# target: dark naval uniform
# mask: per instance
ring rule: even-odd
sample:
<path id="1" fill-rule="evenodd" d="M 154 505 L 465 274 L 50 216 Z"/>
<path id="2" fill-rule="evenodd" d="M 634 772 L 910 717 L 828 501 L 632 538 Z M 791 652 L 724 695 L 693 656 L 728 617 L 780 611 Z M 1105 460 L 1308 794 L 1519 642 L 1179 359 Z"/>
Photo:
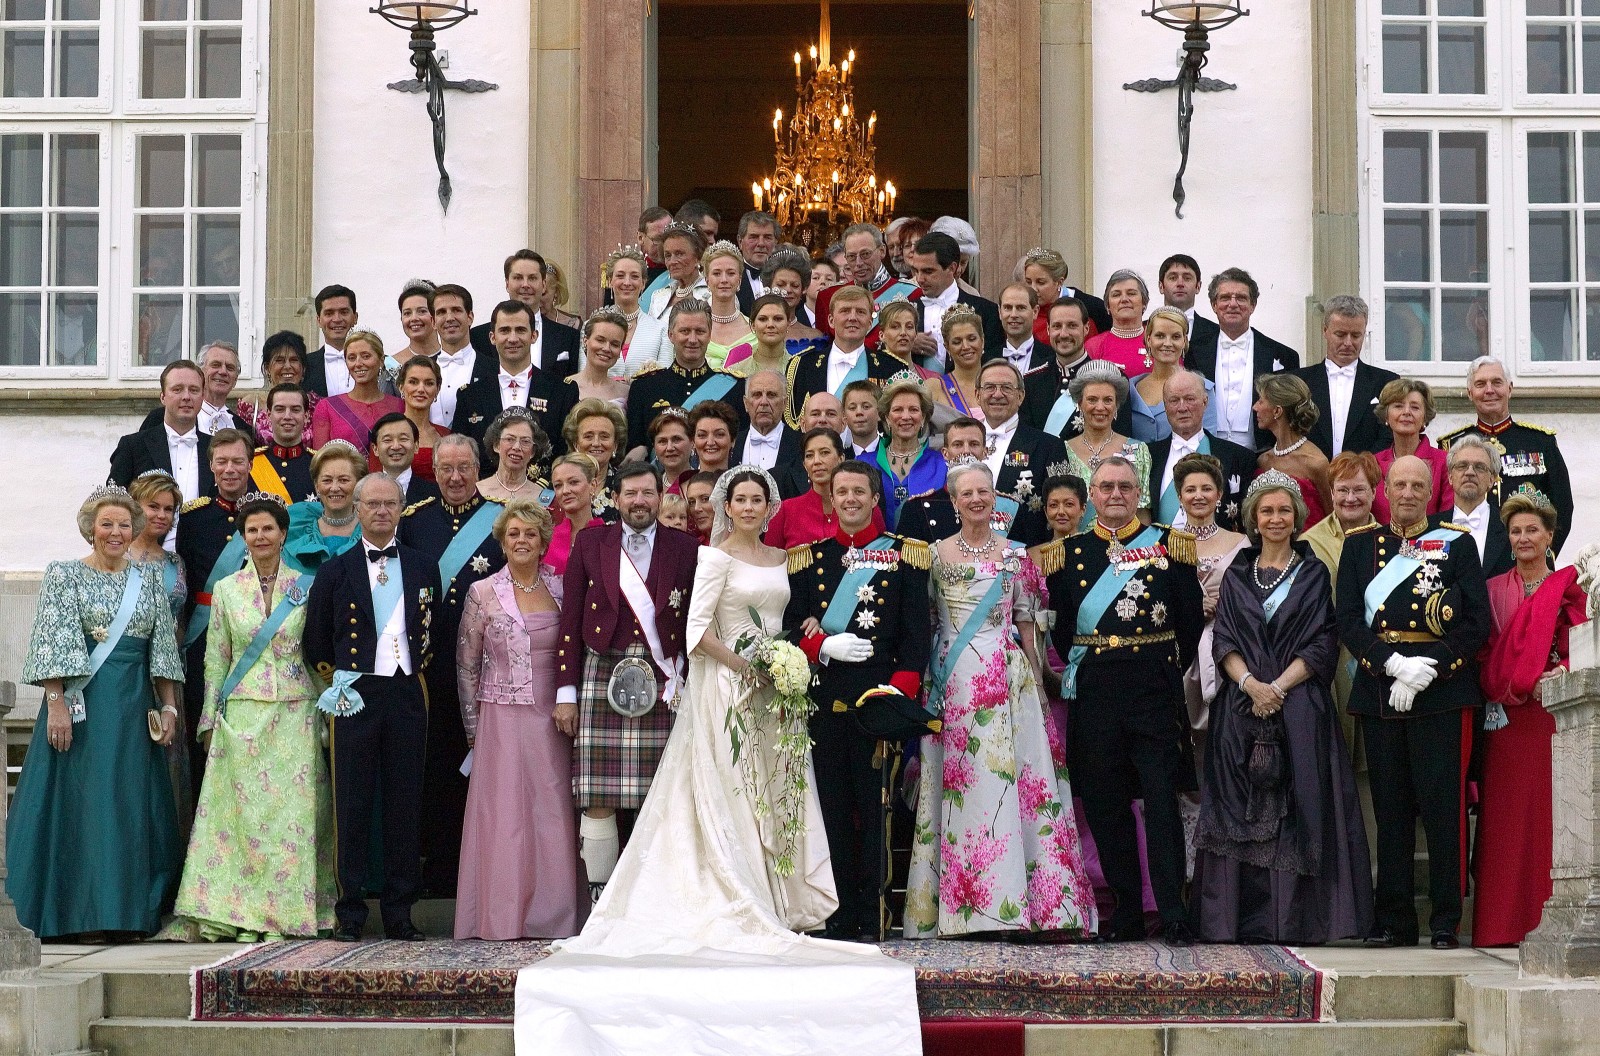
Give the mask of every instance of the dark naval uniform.
<path id="1" fill-rule="evenodd" d="M 332 684 L 335 672 L 363 672 L 351 687 L 364 700 L 361 711 L 329 719 L 329 743 L 335 818 L 335 870 L 339 896 L 335 909 L 340 931 L 359 935 L 368 914 L 363 892 L 369 878 L 368 857 L 376 794 L 380 794 L 383 850 L 381 912 L 388 938 L 414 937 L 409 913 L 420 891 L 419 829 L 429 710 L 423 675 L 431 663 L 433 609 L 440 593 L 437 564 L 410 547 L 391 543 L 383 564 L 368 556 L 370 543 L 363 540 L 320 566 L 309 590 L 302 644 L 304 658 L 324 683 Z M 397 613 L 402 614 L 408 665 L 398 656 L 381 658 L 392 673 L 379 675 L 378 645 L 385 628 L 378 627 L 369 564 L 402 579 Z"/>
<path id="2" fill-rule="evenodd" d="M 672 407 L 683 408 L 686 400 L 703 384 L 713 377 L 730 378 L 733 383 L 727 391 L 715 398 L 730 405 L 738 413 L 742 428 L 746 427 L 743 397 L 744 379 L 703 364 L 696 368 L 686 368 L 674 361 L 670 366 L 642 370 L 631 383 L 627 399 L 627 437 L 631 446 L 648 445 L 648 427 L 657 415 Z"/>
<path id="3" fill-rule="evenodd" d="M 1189 734 L 1182 676 L 1195 655 L 1204 625 L 1203 596 L 1196 571 L 1195 536 L 1163 525 L 1142 526 L 1136 519 L 1114 533 L 1096 521 L 1092 530 L 1046 544 L 1038 554 L 1057 616 L 1052 639 L 1060 655 L 1069 659 L 1080 649 L 1075 688 L 1065 685 L 1062 694 L 1072 700 L 1069 754 L 1076 793 L 1082 796 L 1108 884 L 1117 892 L 1118 905 L 1108 924 L 1114 939 L 1144 939 L 1141 881 L 1131 800 L 1142 796 L 1151 884 L 1164 925 L 1187 922 L 1182 896 L 1186 852 L 1176 793 L 1194 786 L 1194 768 L 1184 757 Z M 1124 578 L 1090 626 L 1079 631 L 1080 610 L 1086 621 L 1093 614 L 1085 608 L 1108 596 L 1099 585 L 1103 576 Z"/>
<path id="4" fill-rule="evenodd" d="M 1500 456 L 1499 481 L 1487 495 L 1491 506 L 1491 520 L 1497 520 L 1499 508 L 1503 500 L 1528 485 L 1545 495 L 1557 511 L 1557 520 L 1554 547 L 1559 552 L 1572 526 L 1574 503 L 1568 469 L 1562 456 L 1553 430 L 1508 417 L 1498 425 L 1486 426 L 1477 420 L 1440 438 L 1438 447 L 1447 451 L 1453 442 L 1469 432 L 1477 433 Z"/>
<path id="5" fill-rule="evenodd" d="M 423 891 L 435 897 L 452 897 L 456 884 L 468 781 L 459 771 L 468 750 L 458 695 L 455 649 L 467 592 L 474 583 L 498 571 L 506 562 L 502 548 L 492 534 L 487 534 L 448 583 L 442 579 L 446 570 L 440 569 L 442 595 L 434 610 L 433 631 L 438 641 L 451 644 L 435 657 L 424 674 L 429 698 L 428 741 L 422 792 L 421 851 L 423 859 Z M 431 496 L 404 509 L 397 534 L 401 543 L 423 553 L 436 566 L 458 534 L 480 508 L 490 506 L 494 517 L 503 504 L 474 494 L 468 503 L 457 508 Z"/>
<path id="6" fill-rule="evenodd" d="M 819 659 L 827 631 L 801 638 L 798 643 L 816 666 L 811 696 L 818 709 L 810 724 L 817 789 L 832 858 L 839 908 L 829 923 L 830 931 L 843 936 L 879 935 L 884 841 L 883 773 L 875 760 L 878 743 L 862 732 L 848 713 L 865 692 L 884 683 L 915 699 L 930 658 L 932 639 L 928 582 L 931 553 L 928 545 L 868 528 L 852 538 L 840 531 L 835 537 L 789 549 L 790 596 L 784 626 L 797 630 L 809 616 L 822 621 L 831 603 L 856 605 L 846 630 L 872 643 L 873 655 L 860 663 Z M 848 569 L 860 561 L 877 570 L 847 599 L 835 595 Z M 864 548 L 880 538 L 890 540 L 889 548 L 871 552 Z"/>
<path id="7" fill-rule="evenodd" d="M 274 444 L 255 448 L 250 475 L 253 490 L 281 496 L 288 504 L 315 499 L 311 472 L 312 450 L 304 445 L 281 446 Z"/>
<path id="8" fill-rule="evenodd" d="M 814 350 L 790 357 L 785 374 L 790 400 L 784 419 L 791 428 L 798 428 L 806 399 L 812 394 L 827 390 L 829 360 L 833 344 L 827 343 Z M 881 383 L 907 369 L 906 364 L 891 355 L 873 350 L 870 343 L 859 350 L 859 354 L 865 358 L 865 378 Z"/>
<path id="9" fill-rule="evenodd" d="M 1377 830 L 1376 923 L 1399 944 L 1411 945 L 1418 939 L 1413 876 L 1416 820 L 1419 813 L 1428 844 L 1432 933 L 1454 935 L 1461 916 L 1465 861 L 1464 771 L 1473 717 L 1481 701 L 1477 654 L 1491 630 L 1490 604 L 1477 550 L 1467 529 L 1435 519 L 1402 533 L 1391 525 L 1370 525 L 1347 532 L 1340 563 L 1336 607 L 1340 638 L 1358 664 L 1348 702 L 1349 713 L 1359 717 L 1368 760 Z M 1433 657 L 1437 662 L 1435 680 L 1416 696 L 1411 711 L 1398 714 L 1388 702 L 1393 681 L 1384 671 L 1388 659 L 1393 655 Z M 1369 622 L 1365 593 L 1390 563 L 1401 558 L 1418 561 L 1375 605 Z M 1436 531 L 1450 538 L 1422 538 Z"/>
<path id="10" fill-rule="evenodd" d="M 185 642 L 185 682 L 183 692 L 187 730 L 196 730 L 205 696 L 204 664 L 207 640 L 204 628 L 209 621 L 210 594 L 207 585 L 230 540 L 236 532 L 236 504 L 213 494 L 186 502 L 180 510 L 175 550 L 183 562 L 190 595 L 179 633 Z M 192 737 L 188 746 L 191 771 L 191 790 L 197 802 L 206 760 L 206 747 Z M 238 571 L 248 560 L 247 552 L 240 551 L 240 564 L 217 570 L 219 579 Z M 198 636 L 192 638 L 192 626 L 198 626 Z"/>

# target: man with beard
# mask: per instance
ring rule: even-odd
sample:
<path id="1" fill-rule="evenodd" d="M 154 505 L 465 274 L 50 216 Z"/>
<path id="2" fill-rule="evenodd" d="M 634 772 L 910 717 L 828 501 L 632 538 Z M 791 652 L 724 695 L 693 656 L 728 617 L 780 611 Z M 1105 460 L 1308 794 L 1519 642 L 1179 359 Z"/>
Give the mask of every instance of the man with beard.
<path id="1" fill-rule="evenodd" d="M 576 537 L 566 570 L 557 669 L 557 720 L 577 715 L 577 733 L 574 743 L 573 796 L 580 818 L 581 852 L 593 897 L 597 899 L 615 867 L 622 845 L 617 812 L 633 815 L 643 803 L 668 739 L 686 667 L 686 624 L 699 544 L 692 535 L 657 525 L 662 489 L 660 472 L 648 463 L 628 462 L 617 471 L 617 499 L 621 522 L 586 529 Z"/>

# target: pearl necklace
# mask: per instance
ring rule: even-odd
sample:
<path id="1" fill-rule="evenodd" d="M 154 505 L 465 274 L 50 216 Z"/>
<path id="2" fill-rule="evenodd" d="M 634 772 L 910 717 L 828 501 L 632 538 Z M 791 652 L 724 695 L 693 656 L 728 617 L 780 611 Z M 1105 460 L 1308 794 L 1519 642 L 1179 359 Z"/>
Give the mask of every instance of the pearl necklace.
<path id="1" fill-rule="evenodd" d="M 1293 567 L 1298 559 L 1298 555 L 1291 554 L 1290 559 L 1270 584 L 1263 582 L 1260 573 L 1260 561 L 1259 556 L 1252 561 L 1252 576 L 1257 587 L 1263 591 L 1270 591 L 1278 586 Z"/>
<path id="2" fill-rule="evenodd" d="M 737 310 L 730 315 L 723 316 L 712 313 L 711 318 L 714 324 L 725 324 L 744 319 L 743 313 Z"/>
<path id="3" fill-rule="evenodd" d="M 1273 453 L 1276 457 L 1285 457 L 1292 453 L 1308 442 L 1309 436 L 1303 436 L 1297 441 L 1293 443 L 1286 448 L 1280 449 L 1274 446 Z"/>
<path id="4" fill-rule="evenodd" d="M 968 545 L 962 536 L 958 533 L 955 538 L 958 549 L 961 553 L 974 558 L 980 557 L 992 551 L 996 542 L 996 538 L 991 531 L 988 541 L 984 545 L 977 547 Z"/>
<path id="5" fill-rule="evenodd" d="M 1115 336 L 1124 339 L 1130 339 L 1142 335 L 1143 331 L 1142 327 L 1137 327 L 1127 330 L 1121 329 L 1113 325 L 1109 331 Z"/>
<path id="6" fill-rule="evenodd" d="M 637 308 L 631 313 L 622 313 L 627 321 L 631 324 L 637 320 L 641 313 L 642 309 Z"/>
<path id="7" fill-rule="evenodd" d="M 530 482 L 524 477 L 522 481 L 518 486 L 514 487 L 507 483 L 502 475 L 497 477 L 497 481 L 504 489 L 509 494 L 517 494 L 526 489 Z"/>

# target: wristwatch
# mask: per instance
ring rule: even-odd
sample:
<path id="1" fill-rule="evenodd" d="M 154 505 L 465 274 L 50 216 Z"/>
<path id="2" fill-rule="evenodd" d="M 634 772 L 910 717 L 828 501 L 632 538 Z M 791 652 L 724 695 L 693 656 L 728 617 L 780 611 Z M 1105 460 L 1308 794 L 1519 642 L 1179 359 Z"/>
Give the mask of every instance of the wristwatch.
<path id="1" fill-rule="evenodd" d="M 59 692 L 45 692 L 45 699 L 47 703 L 51 703 L 59 701 L 63 699 L 63 694 Z"/>

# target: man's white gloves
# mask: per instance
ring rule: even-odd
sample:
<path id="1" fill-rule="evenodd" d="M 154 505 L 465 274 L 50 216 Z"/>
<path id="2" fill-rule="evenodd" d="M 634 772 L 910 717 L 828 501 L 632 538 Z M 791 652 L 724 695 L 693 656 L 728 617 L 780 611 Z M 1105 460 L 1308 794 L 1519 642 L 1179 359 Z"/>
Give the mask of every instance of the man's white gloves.
<path id="1" fill-rule="evenodd" d="M 843 662 L 858 663 L 869 659 L 873 653 L 873 647 L 871 642 L 852 633 L 841 633 L 829 636 L 824 640 L 819 650 L 820 657 L 825 660 L 838 660 Z"/>
<path id="2" fill-rule="evenodd" d="M 1416 695 L 1424 691 L 1437 676 L 1437 662 L 1433 657 L 1419 656 L 1403 656 L 1395 653 L 1385 664 L 1385 673 L 1394 679 L 1390 696 L 1391 707 L 1399 714 L 1411 711 Z"/>

